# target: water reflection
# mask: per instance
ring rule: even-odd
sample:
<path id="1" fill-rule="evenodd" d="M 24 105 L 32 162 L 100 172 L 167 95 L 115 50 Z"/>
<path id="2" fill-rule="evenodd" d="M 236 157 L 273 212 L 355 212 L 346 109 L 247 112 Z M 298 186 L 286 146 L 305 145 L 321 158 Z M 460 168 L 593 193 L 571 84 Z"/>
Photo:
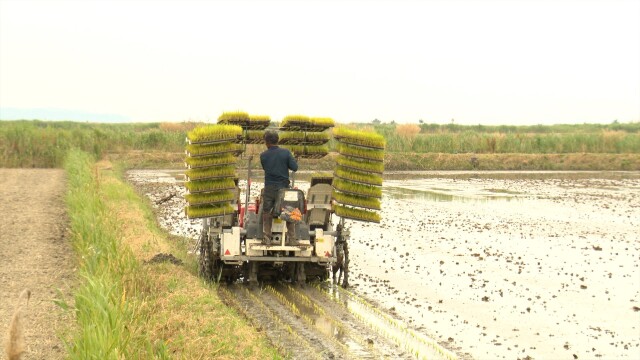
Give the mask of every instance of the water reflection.
<path id="1" fill-rule="evenodd" d="M 455 189 L 433 188 L 426 188 L 423 186 L 412 187 L 411 185 L 406 185 L 402 186 L 383 186 L 383 195 L 395 199 L 415 199 L 439 202 L 477 202 L 484 203 L 492 201 L 521 201 L 522 197 L 518 193 L 512 192 L 502 189 Z"/>

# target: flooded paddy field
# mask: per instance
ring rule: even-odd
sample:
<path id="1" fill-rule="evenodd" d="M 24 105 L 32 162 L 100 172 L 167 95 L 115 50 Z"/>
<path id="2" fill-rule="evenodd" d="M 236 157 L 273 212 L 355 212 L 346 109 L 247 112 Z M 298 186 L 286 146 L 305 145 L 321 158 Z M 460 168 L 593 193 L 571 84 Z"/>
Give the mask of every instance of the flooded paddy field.
<path id="1" fill-rule="evenodd" d="M 640 172 L 422 172 L 386 174 L 383 190 L 382 222 L 377 224 L 350 222 L 350 290 L 409 327 L 412 331 L 429 336 L 463 358 L 492 359 L 541 359 L 640 358 Z M 156 205 L 160 223 L 171 233 L 196 238 L 200 222 L 185 220 L 179 171 L 128 171 L 127 178 L 156 203 L 174 193 L 170 199 Z M 257 196 L 261 183 L 252 184 L 252 197 Z M 304 190 L 309 184 L 300 180 L 297 185 Z"/>

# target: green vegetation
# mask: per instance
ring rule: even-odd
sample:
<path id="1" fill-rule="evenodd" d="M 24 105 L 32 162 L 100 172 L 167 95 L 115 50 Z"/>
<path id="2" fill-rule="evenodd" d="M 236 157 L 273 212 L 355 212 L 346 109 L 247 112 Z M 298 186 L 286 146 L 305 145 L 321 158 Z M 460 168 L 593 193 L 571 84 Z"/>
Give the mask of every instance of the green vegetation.
<path id="1" fill-rule="evenodd" d="M 385 165 L 390 170 L 443 170 L 470 169 L 468 156 L 475 154 L 480 160 L 480 169 L 563 170 L 638 170 L 640 150 L 640 123 L 627 123 L 536 126 L 478 126 L 419 124 L 350 124 L 357 130 L 373 130 L 384 136 L 386 143 Z M 200 124 L 194 123 L 160 123 L 114 124 L 30 121 L 0 121 L 0 167 L 61 167 L 68 150 L 78 148 L 98 158 L 108 155 L 112 158 L 130 162 L 130 166 L 143 167 L 178 167 L 182 165 L 186 133 Z M 330 169 L 329 164 L 314 159 L 307 166 Z M 332 139 L 329 143 L 329 151 L 340 150 L 340 145 Z M 564 154 L 556 163 L 554 154 Z M 501 155 L 495 158 L 485 158 L 484 155 Z M 459 161 L 449 155 L 461 155 Z M 344 149 L 346 155 L 357 155 Z M 415 159 L 415 163 L 409 163 L 407 158 Z M 450 162 L 444 161 L 445 157 L 456 161 Z M 620 155 L 611 157 L 605 154 Z"/>
<path id="2" fill-rule="evenodd" d="M 332 118 L 324 117 L 312 117 L 311 116 L 310 121 L 313 125 L 323 127 L 332 127 L 336 124 Z"/>
<path id="3" fill-rule="evenodd" d="M 239 152 L 243 149 L 241 144 L 237 144 L 228 142 L 223 142 L 221 143 L 217 143 L 204 145 L 200 145 L 188 144 L 186 148 L 187 153 L 191 156 L 203 156 L 208 155 L 228 153 L 235 152 Z"/>
<path id="4" fill-rule="evenodd" d="M 242 127 L 235 125 L 222 125 L 218 124 L 216 125 L 206 125 L 197 127 L 187 133 L 187 139 L 193 143 L 203 143 L 217 141 L 233 141 L 242 135 Z"/>
<path id="5" fill-rule="evenodd" d="M 191 192 L 197 192 L 216 191 L 235 188 L 235 183 L 233 179 L 229 178 L 224 178 L 222 179 L 211 180 L 197 181 L 191 181 L 185 182 L 185 187 Z"/>
<path id="6" fill-rule="evenodd" d="M 353 208 L 345 206 L 339 205 L 334 206 L 334 210 L 337 215 L 341 217 L 353 219 L 363 221 L 379 223 L 380 221 L 380 215 L 376 212 L 358 208 Z"/>
<path id="7" fill-rule="evenodd" d="M 222 191 L 213 193 L 207 193 L 187 194 L 184 196 L 187 202 L 191 205 L 199 205 L 215 203 L 224 202 L 229 202 L 235 200 L 236 196 L 232 191 L 224 190 L 226 191 Z"/>
<path id="8" fill-rule="evenodd" d="M 237 175 L 235 166 L 218 166 L 214 167 L 198 169 L 190 169 L 186 170 L 185 175 L 191 180 L 196 180 L 212 178 L 221 178 L 228 177 L 235 178 Z"/>
<path id="9" fill-rule="evenodd" d="M 184 209 L 188 218 L 193 218 L 210 217 L 223 215 L 232 213 L 236 210 L 229 204 L 218 204 L 214 205 L 194 206 L 188 206 Z"/>
<path id="10" fill-rule="evenodd" d="M 224 124 L 241 123 L 250 121 L 250 117 L 248 113 L 241 111 L 235 111 L 233 112 L 224 112 L 219 116 L 218 120 L 218 124 Z"/>
<path id="11" fill-rule="evenodd" d="M 338 143 L 337 148 L 338 152 L 342 155 L 350 157 L 355 157 L 369 160 L 370 161 L 378 161 L 380 162 L 384 160 L 384 152 L 383 150 L 368 148 L 364 148 L 343 143 Z"/>
<path id="12" fill-rule="evenodd" d="M 287 115 L 282 121 L 280 124 L 281 127 L 286 127 L 292 124 L 296 125 L 301 124 L 311 124 L 310 118 L 308 116 L 302 115 Z"/>
<path id="13" fill-rule="evenodd" d="M 118 226 L 113 217 L 107 216 L 109 212 L 99 195 L 99 183 L 92 173 L 92 161 L 89 155 L 80 151 L 72 150 L 64 164 L 68 175 L 68 191 L 66 200 L 68 207 L 73 246 L 77 254 L 79 286 L 75 292 L 75 304 L 69 304 L 59 301 L 59 305 L 65 309 L 72 309 L 76 317 L 77 325 L 71 339 L 65 341 L 69 359 L 170 358 L 163 344 L 153 344 L 142 329 L 146 320 L 142 315 L 141 310 L 144 304 L 136 299 L 140 288 L 144 283 L 141 275 L 137 275 L 139 265 L 130 250 L 119 241 Z"/>
<path id="14" fill-rule="evenodd" d="M 351 158 L 347 158 L 342 156 L 336 157 L 336 163 L 341 166 L 367 172 L 382 174 L 384 170 L 384 163 L 380 162 L 373 162 Z"/>
<path id="15" fill-rule="evenodd" d="M 228 165 L 237 163 L 237 158 L 230 153 L 227 154 L 220 155 L 214 156 L 192 157 L 187 157 L 185 160 L 186 164 L 192 168 L 199 168 L 217 166 Z"/>
<path id="16" fill-rule="evenodd" d="M 366 197 L 370 197 L 381 198 L 382 194 L 381 188 L 374 186 L 366 185 L 362 184 L 354 183 L 350 181 L 337 178 L 334 178 L 332 184 L 335 189 L 343 192 L 357 195 Z"/>
<path id="17" fill-rule="evenodd" d="M 419 126 L 415 124 L 407 124 L 401 125 L 391 124 L 373 125 L 374 130 L 386 137 L 387 144 L 386 149 L 391 152 L 442 153 L 516 153 L 539 154 L 562 153 L 640 153 L 640 122 L 623 124 L 615 123 L 606 125 L 596 124 L 567 125 L 505 126 L 476 126 L 423 124 Z"/>
<path id="18" fill-rule="evenodd" d="M 344 143 L 384 149 L 385 145 L 385 140 L 383 136 L 375 132 L 352 129 L 345 127 L 341 126 L 333 129 L 333 134 L 335 138 Z"/>
<path id="19" fill-rule="evenodd" d="M 334 173 L 338 177 L 344 179 L 350 180 L 356 182 L 363 183 L 371 185 L 382 186 L 382 175 L 368 173 L 357 171 L 339 166 L 337 166 Z"/>
<path id="20" fill-rule="evenodd" d="M 376 210 L 381 210 L 381 204 L 380 200 L 376 198 L 366 197 L 348 194 L 343 193 L 334 191 L 332 197 L 339 203 L 347 205 L 361 207 Z"/>

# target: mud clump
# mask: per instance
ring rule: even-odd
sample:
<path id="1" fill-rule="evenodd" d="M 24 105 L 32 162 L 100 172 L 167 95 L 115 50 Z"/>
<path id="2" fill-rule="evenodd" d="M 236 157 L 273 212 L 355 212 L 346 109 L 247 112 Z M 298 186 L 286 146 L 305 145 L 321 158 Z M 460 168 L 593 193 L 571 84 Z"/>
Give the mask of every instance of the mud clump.
<path id="1" fill-rule="evenodd" d="M 144 262 L 146 264 L 152 264 L 168 262 L 173 264 L 177 266 L 182 266 L 183 264 L 182 260 L 181 260 L 177 258 L 172 254 L 159 253 L 155 255 L 154 255 L 151 259 Z"/>

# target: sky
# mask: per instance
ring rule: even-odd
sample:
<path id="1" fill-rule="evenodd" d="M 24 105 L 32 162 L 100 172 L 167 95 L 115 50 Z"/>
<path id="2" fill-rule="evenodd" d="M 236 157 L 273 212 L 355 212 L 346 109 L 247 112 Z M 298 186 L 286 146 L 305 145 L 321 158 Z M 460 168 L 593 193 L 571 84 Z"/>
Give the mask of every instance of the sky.
<path id="1" fill-rule="evenodd" d="M 240 110 L 281 120 L 287 114 L 330 117 L 339 122 L 369 122 L 376 119 L 386 122 L 407 123 L 510 124 L 606 123 L 640 121 L 640 0 L 548 0 L 314 1 L 188 1 L 114 0 L 110 1 L 0 0 L 0 119 L 35 115 L 41 118 L 98 121 L 113 119 L 133 121 L 214 121 L 224 111 Z"/>

